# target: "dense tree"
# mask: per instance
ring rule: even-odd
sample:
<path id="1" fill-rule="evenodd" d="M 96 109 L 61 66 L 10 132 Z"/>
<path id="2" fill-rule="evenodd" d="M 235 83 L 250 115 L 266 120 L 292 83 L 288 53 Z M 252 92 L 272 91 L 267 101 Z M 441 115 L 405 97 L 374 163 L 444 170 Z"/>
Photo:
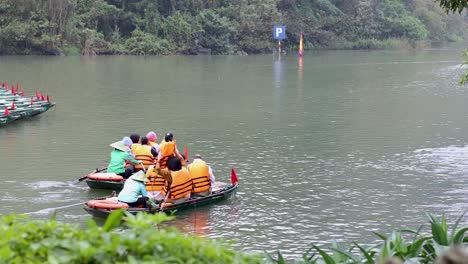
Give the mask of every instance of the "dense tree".
<path id="1" fill-rule="evenodd" d="M 464 38 L 468 30 L 468 19 L 466 13 L 447 15 L 443 9 L 460 12 L 467 6 L 466 0 L 438 1 L 412 0 L 209 0 L 5 0 L 0 0 L 0 54 L 134 54 L 157 54 L 190 53 L 194 47 L 209 48 L 213 54 L 223 54 L 271 52 L 275 45 L 272 36 L 272 25 L 283 24 L 287 26 L 287 39 L 283 41 L 286 48 L 297 46 L 300 31 L 305 33 L 305 48 L 379 48 L 428 45 L 432 42 L 457 41 Z"/>

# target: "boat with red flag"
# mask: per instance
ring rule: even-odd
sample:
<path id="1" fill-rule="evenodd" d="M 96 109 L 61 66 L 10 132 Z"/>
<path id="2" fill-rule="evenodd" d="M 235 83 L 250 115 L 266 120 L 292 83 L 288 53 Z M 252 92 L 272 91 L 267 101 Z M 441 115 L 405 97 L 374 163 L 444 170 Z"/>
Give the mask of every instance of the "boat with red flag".
<path id="1" fill-rule="evenodd" d="M 95 217 L 106 218 L 115 210 L 122 209 L 132 214 L 142 213 L 140 212 L 153 213 L 165 212 L 168 213 L 190 209 L 210 204 L 217 203 L 221 201 L 226 200 L 234 196 L 239 186 L 237 176 L 233 168 L 231 171 L 231 183 L 215 182 L 212 187 L 212 194 L 204 197 L 193 197 L 185 202 L 178 204 L 165 203 L 164 201 L 160 201 L 155 208 L 132 208 L 128 206 L 128 204 L 118 201 L 116 194 L 110 196 L 88 201 L 85 205 L 83 209 L 91 215 Z"/>

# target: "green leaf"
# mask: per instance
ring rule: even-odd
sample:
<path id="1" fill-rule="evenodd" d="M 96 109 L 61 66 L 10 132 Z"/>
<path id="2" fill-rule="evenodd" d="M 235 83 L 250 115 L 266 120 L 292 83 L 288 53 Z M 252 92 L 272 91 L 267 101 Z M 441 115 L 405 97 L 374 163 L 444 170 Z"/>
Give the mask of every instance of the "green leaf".
<path id="1" fill-rule="evenodd" d="M 464 240 L 465 236 L 465 232 L 468 231 L 468 227 L 465 227 L 461 229 L 452 237 L 451 243 L 452 241 L 451 245 L 461 245 Z"/>
<path id="2" fill-rule="evenodd" d="M 367 261 L 366 263 L 370 264 L 374 264 L 375 262 L 373 258 L 369 252 L 361 246 L 355 242 L 353 240 L 353 244 L 358 248 L 359 248 L 359 249 L 366 259 Z"/>
<path id="3" fill-rule="evenodd" d="M 312 245 L 313 248 L 317 250 L 322 257 L 326 264 L 336 264 L 332 257 L 328 255 L 325 251 L 322 250 L 318 247 L 314 245 Z"/>
<path id="4" fill-rule="evenodd" d="M 111 213 L 109 217 L 107 219 L 103 227 L 103 230 L 107 232 L 108 232 L 114 229 L 119 226 L 121 224 L 124 213 L 124 211 L 120 209 Z"/>
<path id="5" fill-rule="evenodd" d="M 446 223 L 444 215 L 440 223 L 439 222 L 435 217 L 430 214 L 426 214 L 429 218 L 431 225 L 432 234 L 434 241 L 435 241 L 440 245 L 448 246 L 448 241 Z M 444 226 L 445 223 L 445 228 Z"/>
<path id="6" fill-rule="evenodd" d="M 383 241 L 387 240 L 387 236 L 384 235 L 374 231 L 371 232 L 373 233 L 383 240 L 385 240 Z"/>

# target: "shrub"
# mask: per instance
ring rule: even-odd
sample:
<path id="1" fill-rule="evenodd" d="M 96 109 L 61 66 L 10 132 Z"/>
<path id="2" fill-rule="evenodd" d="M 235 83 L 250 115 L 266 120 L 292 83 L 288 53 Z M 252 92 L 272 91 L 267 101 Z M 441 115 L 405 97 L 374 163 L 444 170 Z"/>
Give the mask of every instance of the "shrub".
<path id="1" fill-rule="evenodd" d="M 184 235 L 172 228 L 161 228 L 161 223 L 169 218 L 163 214 L 149 215 L 140 214 L 136 216 L 129 215 L 125 217 L 125 228 L 119 227 L 124 213 L 116 210 L 107 220 L 103 227 L 99 227 L 93 220 L 88 220 L 87 228 L 83 229 L 76 225 L 58 223 L 53 219 L 49 222 L 32 221 L 27 218 L 13 215 L 2 217 L 0 221 L 0 231 L 3 237 L 0 243 L 0 262 L 7 263 L 148 263 L 260 263 L 262 259 L 260 255 L 251 255 L 244 253 L 236 253 L 224 244 L 192 236 Z"/>

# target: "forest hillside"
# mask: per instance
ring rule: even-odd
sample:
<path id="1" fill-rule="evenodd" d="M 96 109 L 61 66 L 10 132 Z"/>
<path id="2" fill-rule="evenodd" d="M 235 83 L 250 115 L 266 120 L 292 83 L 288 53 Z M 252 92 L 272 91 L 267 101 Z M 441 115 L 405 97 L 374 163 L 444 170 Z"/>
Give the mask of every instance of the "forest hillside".
<path id="1" fill-rule="evenodd" d="M 296 48 L 300 31 L 304 32 L 306 49 L 322 48 L 341 49 L 418 48 L 441 42 L 462 40 L 467 36 L 468 26 L 467 12 L 448 14 L 435 1 L 429 0 L 0 0 L 0 54 L 96 55 L 105 54 L 163 55 L 170 54 L 246 54 L 271 52 L 275 46 L 272 31 L 273 25 L 287 25 L 287 37 L 283 43 L 285 48 Z"/>

